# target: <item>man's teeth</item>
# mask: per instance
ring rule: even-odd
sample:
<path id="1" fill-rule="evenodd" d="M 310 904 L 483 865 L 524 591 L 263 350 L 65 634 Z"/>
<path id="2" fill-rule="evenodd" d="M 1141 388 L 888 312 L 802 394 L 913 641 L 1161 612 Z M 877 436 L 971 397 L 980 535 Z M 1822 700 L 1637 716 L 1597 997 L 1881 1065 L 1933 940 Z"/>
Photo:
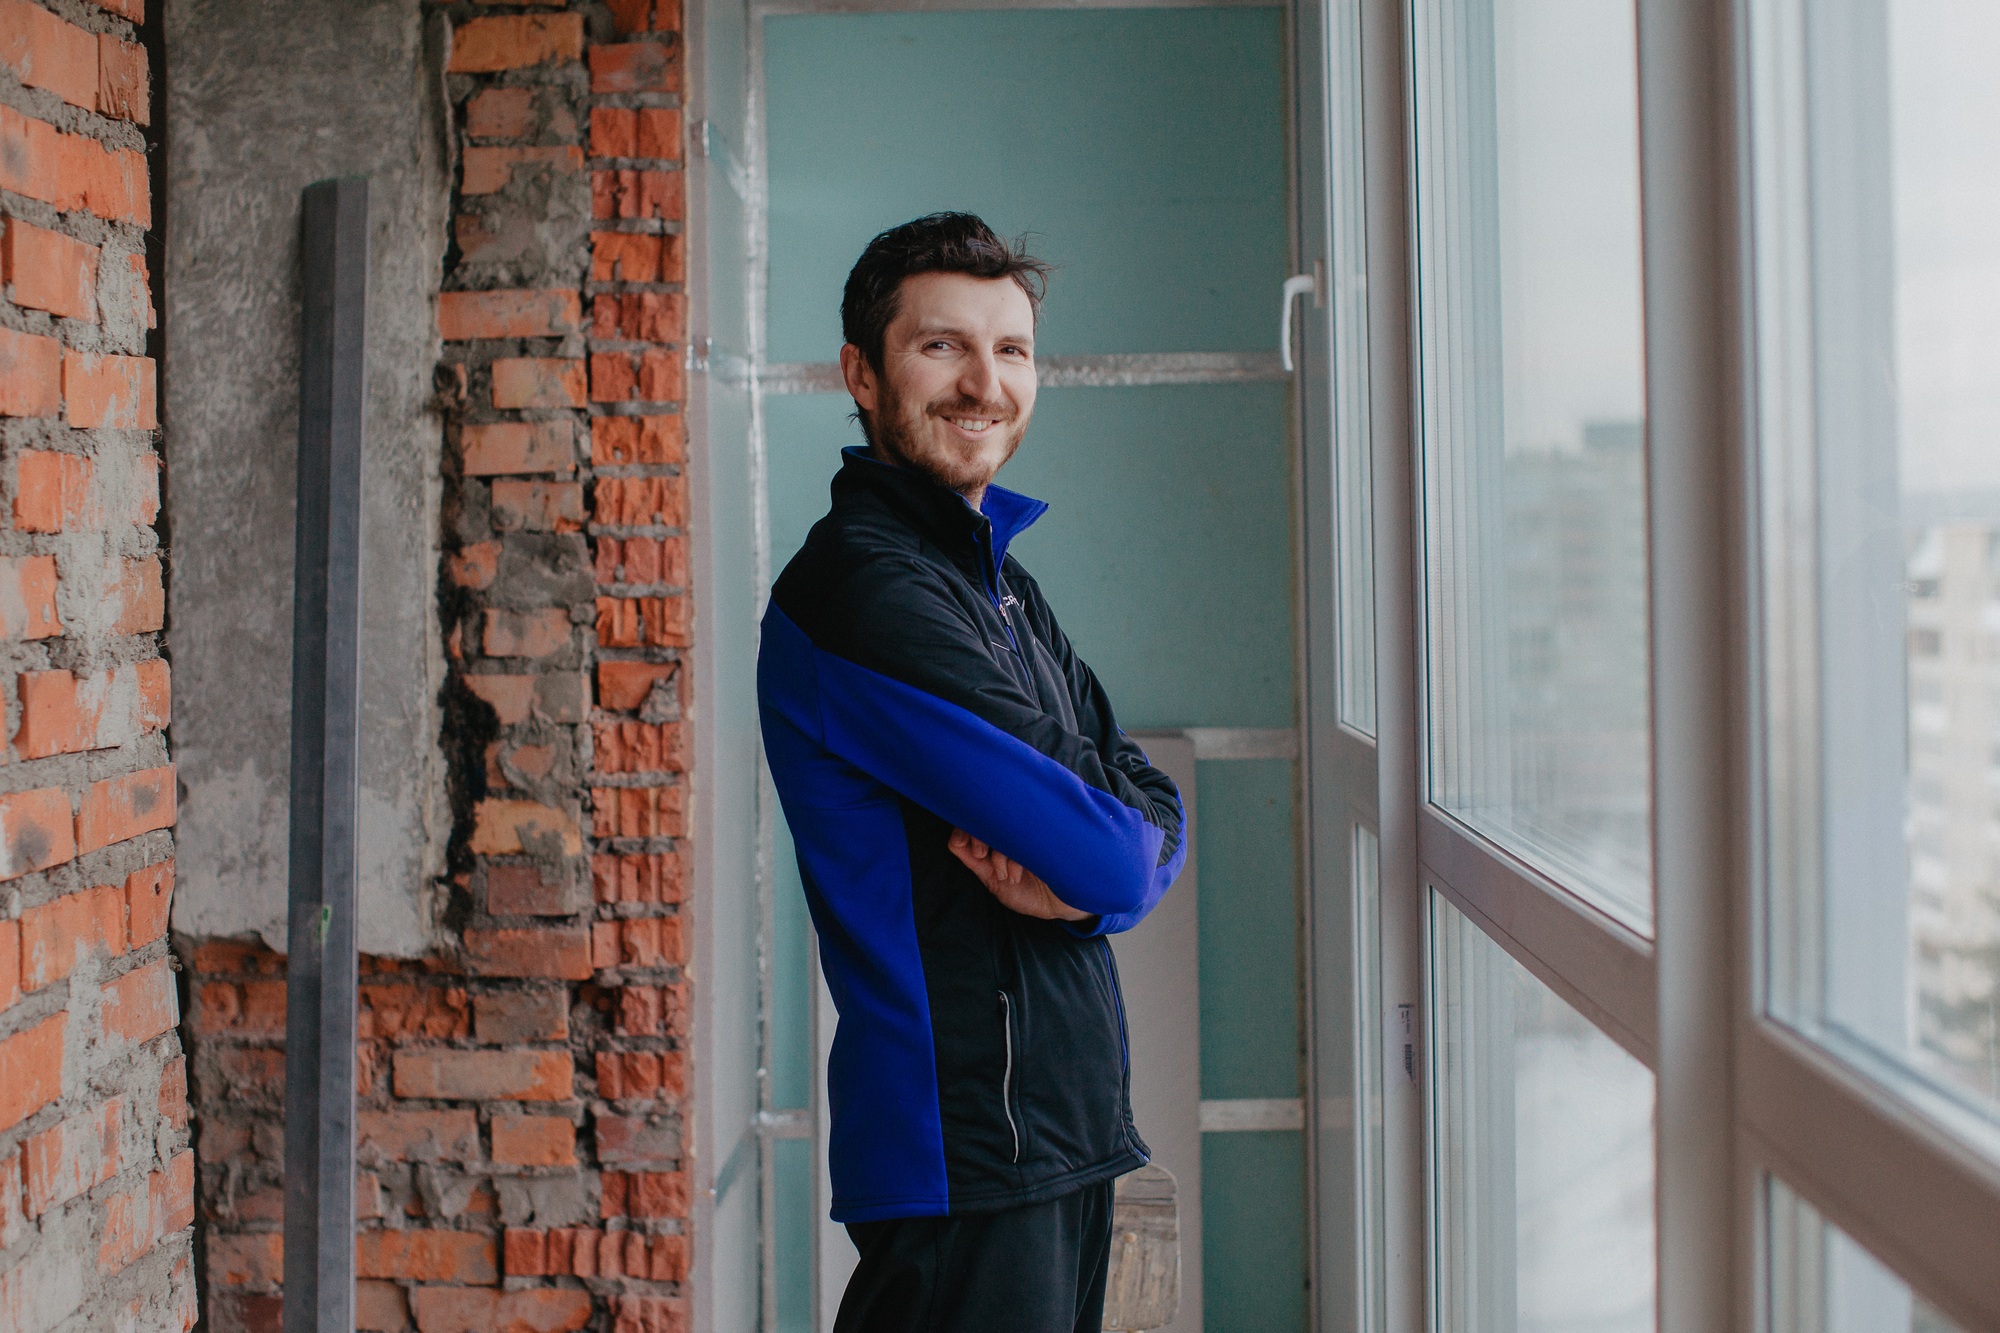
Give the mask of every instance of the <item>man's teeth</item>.
<path id="1" fill-rule="evenodd" d="M 994 419 L 956 418 L 950 418 L 950 423 L 961 429 L 971 432 L 981 431 L 994 424 Z"/>

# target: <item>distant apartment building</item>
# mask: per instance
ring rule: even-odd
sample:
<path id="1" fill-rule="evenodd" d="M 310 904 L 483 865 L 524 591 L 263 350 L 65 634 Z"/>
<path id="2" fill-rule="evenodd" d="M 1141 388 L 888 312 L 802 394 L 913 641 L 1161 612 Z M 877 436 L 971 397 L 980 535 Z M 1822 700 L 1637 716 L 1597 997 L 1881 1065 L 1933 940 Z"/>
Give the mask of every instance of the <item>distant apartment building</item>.
<path id="1" fill-rule="evenodd" d="M 1949 1081 L 1990 1098 L 2000 1092 L 2000 504 L 1993 514 L 1944 518 L 1912 525 L 1908 551 L 1909 786 L 1907 830 L 1917 1045 Z"/>

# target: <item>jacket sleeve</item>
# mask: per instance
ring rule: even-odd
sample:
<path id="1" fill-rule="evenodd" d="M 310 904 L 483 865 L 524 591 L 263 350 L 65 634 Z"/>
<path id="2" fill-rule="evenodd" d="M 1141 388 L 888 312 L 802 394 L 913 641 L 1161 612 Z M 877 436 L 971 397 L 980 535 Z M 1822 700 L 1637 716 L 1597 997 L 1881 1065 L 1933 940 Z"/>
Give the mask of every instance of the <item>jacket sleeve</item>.
<path id="1" fill-rule="evenodd" d="M 1105 766 L 1124 775 L 1143 798 L 1153 805 L 1158 821 L 1169 833 L 1160 855 L 1164 875 L 1156 875 L 1153 891 L 1135 911 L 1104 916 L 1087 932 L 1071 926 L 1076 933 L 1118 933 L 1135 927 L 1154 907 L 1183 867 L 1185 855 L 1184 811 L 1175 782 L 1163 771 L 1151 765 L 1142 748 L 1119 728 L 1110 699 L 1099 679 L 1070 643 L 1033 579 L 1017 567 L 1008 569 L 1009 580 L 1027 594 L 1027 611 L 1035 620 L 1037 633 L 1057 660 L 1068 686 L 1081 734 L 1092 743 Z"/>
<path id="2" fill-rule="evenodd" d="M 837 591 L 841 614 L 816 616 L 828 637 L 799 649 L 810 659 L 814 716 L 791 718 L 828 750 L 912 801 L 1002 852 L 1044 880 L 1063 903 L 1112 921 L 1144 914 L 1180 870 L 1180 803 L 1162 774 L 1142 787 L 1125 765 L 1107 761 L 1093 738 L 1062 727 L 993 656 L 977 621 L 939 574 L 917 560 L 871 562 L 848 577 Z M 765 634 L 804 636 L 775 603 Z"/>

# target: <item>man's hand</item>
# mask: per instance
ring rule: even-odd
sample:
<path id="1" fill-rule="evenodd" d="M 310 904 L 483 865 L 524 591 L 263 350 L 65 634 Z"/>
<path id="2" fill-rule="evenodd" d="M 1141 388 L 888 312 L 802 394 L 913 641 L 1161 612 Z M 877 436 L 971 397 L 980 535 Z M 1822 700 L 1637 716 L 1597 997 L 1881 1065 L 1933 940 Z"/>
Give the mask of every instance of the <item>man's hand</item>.
<path id="1" fill-rule="evenodd" d="M 985 888 L 1005 907 L 1019 914 L 1046 920 L 1080 921 L 1089 919 L 1092 915 L 1069 906 L 1058 899 L 1046 883 L 1023 867 L 960 829 L 954 829 L 947 843 L 953 854 L 977 876 Z"/>

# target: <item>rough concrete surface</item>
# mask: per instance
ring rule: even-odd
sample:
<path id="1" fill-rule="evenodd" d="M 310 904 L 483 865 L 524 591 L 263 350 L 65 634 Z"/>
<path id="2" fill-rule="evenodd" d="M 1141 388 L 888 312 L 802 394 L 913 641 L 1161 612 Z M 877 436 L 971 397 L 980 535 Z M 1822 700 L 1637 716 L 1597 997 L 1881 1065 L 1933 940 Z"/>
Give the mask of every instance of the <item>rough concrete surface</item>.
<path id="1" fill-rule="evenodd" d="M 441 430 L 432 399 L 438 348 L 434 305 L 448 232 L 450 191 L 438 51 L 427 48 L 423 14 L 408 0 L 344 0 L 304 6 L 272 0 L 182 0 L 166 8 L 168 103 L 166 330 L 167 487 L 170 498 L 170 626 L 175 686 L 174 746 L 182 785 L 176 929 L 194 935 L 256 934 L 285 948 L 291 603 L 298 363 L 298 214 L 300 189 L 319 178 L 366 173 L 372 180 L 365 515 L 361 951 L 376 955 L 415 956 L 432 938 L 431 888 L 446 834 L 437 698 L 444 669 L 435 606 Z"/>

